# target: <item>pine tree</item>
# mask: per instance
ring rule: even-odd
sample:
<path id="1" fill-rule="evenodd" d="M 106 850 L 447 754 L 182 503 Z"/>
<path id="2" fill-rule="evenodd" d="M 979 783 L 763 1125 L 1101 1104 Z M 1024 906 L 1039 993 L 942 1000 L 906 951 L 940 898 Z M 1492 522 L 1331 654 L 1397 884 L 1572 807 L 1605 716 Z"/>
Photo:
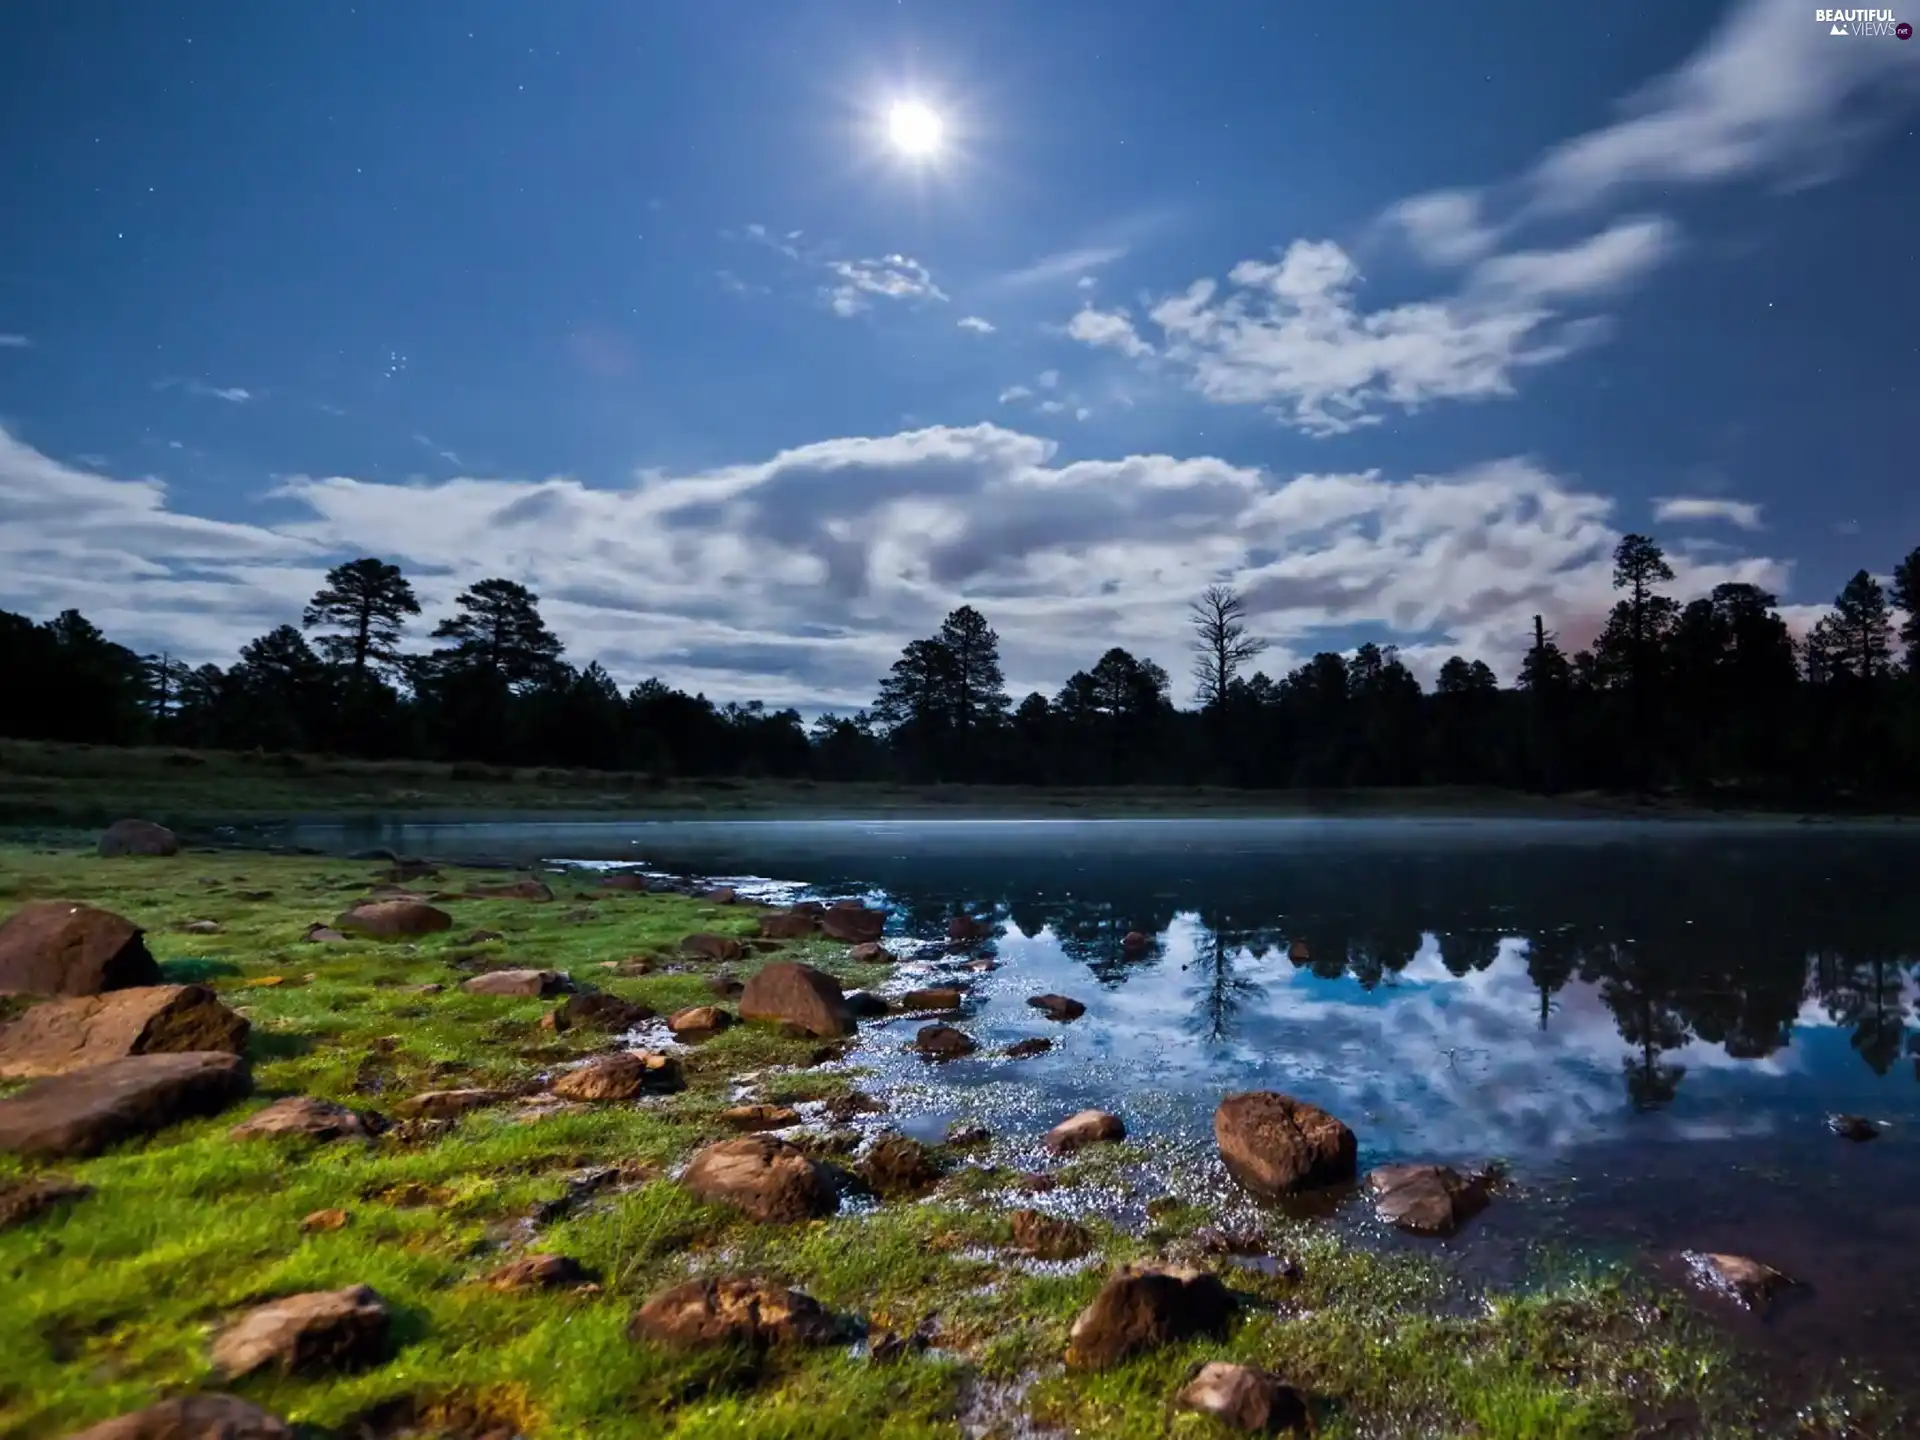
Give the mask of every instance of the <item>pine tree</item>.
<path id="1" fill-rule="evenodd" d="M 370 674 L 400 666 L 398 645 L 407 617 L 420 614 L 420 606 L 411 586 L 397 566 L 366 556 L 329 569 L 323 588 L 315 594 L 302 615 L 304 629 L 326 628 L 340 632 L 319 637 L 320 654 L 347 671 L 350 685 L 357 690 L 363 687 Z"/>
<path id="2" fill-rule="evenodd" d="M 1920 677 L 1920 547 L 1916 547 L 1895 567 L 1889 599 L 1904 614 L 1898 633 L 1903 652 L 1905 666 L 1909 673 Z"/>
<path id="3" fill-rule="evenodd" d="M 480 581 L 458 595 L 459 614 L 441 621 L 432 632 L 435 639 L 452 640 L 454 645 L 435 653 L 436 667 L 444 671 L 478 671 L 516 691 L 537 687 L 550 679 L 565 647 L 547 627 L 538 610 L 538 595 L 514 581 L 491 577 Z"/>
<path id="4" fill-rule="evenodd" d="M 1245 600 L 1230 586 L 1218 584 L 1208 587 L 1191 606 L 1189 622 L 1195 636 L 1190 644 L 1194 652 L 1197 699 L 1202 710 L 1213 708 L 1226 698 L 1242 668 L 1268 648 L 1267 640 L 1250 635 L 1245 620 Z"/>

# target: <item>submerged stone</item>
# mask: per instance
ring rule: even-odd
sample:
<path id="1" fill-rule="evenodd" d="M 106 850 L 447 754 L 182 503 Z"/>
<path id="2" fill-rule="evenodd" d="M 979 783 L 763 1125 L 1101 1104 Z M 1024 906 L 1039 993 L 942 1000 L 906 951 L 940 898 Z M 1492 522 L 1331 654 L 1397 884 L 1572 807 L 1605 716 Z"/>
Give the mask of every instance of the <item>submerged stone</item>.
<path id="1" fill-rule="evenodd" d="M 1796 1283 L 1787 1275 L 1749 1257 L 1715 1252 L 1684 1252 L 1681 1258 L 1696 1281 L 1704 1288 L 1728 1297 L 1749 1308 L 1761 1307 L 1780 1291 Z"/>

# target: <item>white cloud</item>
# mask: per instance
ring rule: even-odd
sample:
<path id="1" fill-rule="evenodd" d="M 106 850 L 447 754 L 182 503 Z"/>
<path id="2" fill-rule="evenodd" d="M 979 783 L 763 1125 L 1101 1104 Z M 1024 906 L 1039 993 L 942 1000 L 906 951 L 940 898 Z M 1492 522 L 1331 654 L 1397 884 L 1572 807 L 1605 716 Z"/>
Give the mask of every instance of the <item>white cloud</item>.
<path id="1" fill-rule="evenodd" d="M 1404 234 L 1418 253 L 1433 263 L 1449 265 L 1471 262 L 1487 255 L 1498 242 L 1498 232 L 1483 222 L 1480 196 L 1472 190 L 1457 189 L 1432 192 L 1403 200 L 1389 209 L 1385 220 Z"/>
<path id="2" fill-rule="evenodd" d="M 999 403 L 1004 404 L 1015 403 L 1032 398 L 1033 392 L 1029 387 L 1022 385 L 1012 385 L 1000 392 Z"/>
<path id="3" fill-rule="evenodd" d="M 957 322 L 958 328 L 980 334 L 994 334 L 997 328 L 990 322 L 978 316 L 965 316 Z"/>
<path id="4" fill-rule="evenodd" d="M 247 403 L 257 398 L 256 393 L 246 388 L 237 386 L 224 387 L 216 386 L 194 379 L 170 378 L 155 382 L 154 389 L 159 390 L 178 389 L 187 394 L 195 397 L 216 399 L 235 404 Z"/>
<path id="5" fill-rule="evenodd" d="M 16 333 L 0 333 L 0 349 L 25 349 L 31 347 L 31 341 L 27 335 Z"/>
<path id="6" fill-rule="evenodd" d="M 1037 408 L 1041 413 L 1050 414 L 1063 413 L 1067 407 L 1064 402 L 1053 399 L 1042 400 Z"/>
<path id="7" fill-rule="evenodd" d="M 1088 273 L 1125 257 L 1129 252 L 1125 245 L 1101 245 L 1076 248 L 1047 255 L 1027 266 L 1000 277 L 999 285 L 1010 288 L 1023 288 L 1062 281 L 1072 278 L 1084 286 L 1092 277 Z"/>
<path id="8" fill-rule="evenodd" d="M 1661 523 L 1679 523 L 1709 521 L 1725 522 L 1745 531 L 1758 531 L 1761 527 L 1761 508 L 1759 504 L 1728 499 L 1697 497 L 1668 497 L 1655 500 L 1654 519 Z"/>
<path id="9" fill-rule="evenodd" d="M 1437 401 L 1479 399 L 1514 394 L 1517 371 L 1566 358 L 1602 333 L 1597 316 L 1568 316 L 1568 308 L 1618 290 L 1658 262 L 1672 244 L 1672 228 L 1661 219 L 1628 219 L 1562 249 L 1527 251 L 1489 257 L 1473 269 L 1458 294 L 1366 311 L 1356 297 L 1362 278 L 1351 256 L 1331 241 L 1295 241 L 1276 260 L 1242 260 L 1228 274 L 1229 291 L 1207 278 L 1156 304 L 1148 315 L 1164 334 L 1157 351 L 1186 373 L 1198 393 L 1219 404 L 1261 404 L 1283 422 L 1314 436 L 1338 435 L 1381 422 L 1389 410 L 1410 412 Z M 1067 328 L 1072 337 L 1138 357 L 1156 352 L 1125 316 L 1083 309 Z"/>
<path id="10" fill-rule="evenodd" d="M 1126 310 L 1104 312 L 1087 305 L 1075 314 L 1067 326 L 1067 335 L 1091 346 L 1114 349 L 1131 358 L 1142 358 L 1154 354 L 1153 347 L 1139 336 Z"/>
<path id="11" fill-rule="evenodd" d="M 836 315 L 848 318 L 869 308 L 872 296 L 893 300 L 945 300 L 949 299 L 934 283 L 927 268 L 904 255 L 892 254 L 875 260 L 830 261 L 827 268 L 840 278 L 841 283 L 831 288 L 828 297 L 830 306 Z"/>
<path id="12" fill-rule="evenodd" d="M 866 704 L 901 646 L 964 601 L 979 605 L 1002 635 L 1011 683 L 1050 691 L 1090 660 L 1088 635 L 1184 670 L 1185 606 L 1206 584 L 1224 577 L 1243 587 L 1280 670 L 1362 626 L 1402 640 L 1424 670 L 1452 651 L 1486 659 L 1509 677 L 1537 611 L 1570 636 L 1610 605 L 1611 501 L 1520 459 L 1444 475 L 1391 479 L 1377 472 L 1280 477 L 1206 456 L 1139 455 L 1061 462 L 1053 442 L 991 424 L 821 441 L 753 462 L 682 474 L 645 473 L 621 489 L 594 489 L 570 480 L 453 479 L 396 484 L 341 477 L 294 477 L 272 496 L 286 518 L 256 525 L 214 521 L 172 510 L 158 481 L 112 478 L 62 465 L 0 431 L 0 605 L 44 616 L 72 604 L 130 644 L 225 661 L 250 636 L 297 617 L 328 563 L 354 554 L 380 554 L 409 570 L 432 620 L 464 584 L 493 573 L 529 583 L 577 659 L 599 656 L 623 682 L 653 674 L 718 697 L 844 708 Z M 1672 557 L 1682 599 L 1735 579 L 1784 590 L 1788 566 L 1764 556 Z"/>
<path id="13" fill-rule="evenodd" d="M 1048 369 L 1041 371 L 1037 377 L 1037 384 L 1044 389 L 1053 389 L 1058 387 L 1060 376 L 1058 369 Z"/>

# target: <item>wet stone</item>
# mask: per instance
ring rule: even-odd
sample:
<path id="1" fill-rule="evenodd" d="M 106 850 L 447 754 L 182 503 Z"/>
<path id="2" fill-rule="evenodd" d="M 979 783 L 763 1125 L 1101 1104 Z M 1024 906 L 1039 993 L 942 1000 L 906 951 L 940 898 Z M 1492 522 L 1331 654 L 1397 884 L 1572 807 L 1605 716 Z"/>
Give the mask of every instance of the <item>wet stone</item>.
<path id="1" fill-rule="evenodd" d="M 1047 1052 L 1052 1048 L 1053 1042 L 1049 1037 L 1033 1037 L 1012 1043 L 1003 1052 L 1006 1058 L 1015 1059 L 1030 1058 Z"/>
<path id="2" fill-rule="evenodd" d="M 1215 1361 L 1203 1366 L 1177 1397 L 1179 1407 L 1209 1414 L 1229 1427 L 1248 1434 L 1267 1435 L 1307 1430 L 1310 1425 L 1309 1411 L 1303 1396 L 1271 1373 L 1245 1365 Z"/>
<path id="3" fill-rule="evenodd" d="M 1044 994 L 1031 997 L 1027 1000 L 1028 1005 L 1043 1012 L 1048 1019 L 1064 1023 L 1073 1021 L 1085 1014 L 1086 1007 L 1083 1003 L 1068 997 L 1056 994 Z"/>
<path id="4" fill-rule="evenodd" d="M 1785 1274 L 1749 1257 L 1716 1252 L 1685 1252 L 1681 1258 L 1696 1282 L 1703 1288 L 1730 1298 L 1749 1308 L 1761 1308 L 1777 1294 L 1796 1283 Z"/>
<path id="5" fill-rule="evenodd" d="M 1827 1124 L 1830 1131 L 1838 1137 L 1857 1143 L 1879 1139 L 1880 1127 L 1865 1117 L 1847 1114 L 1836 1114 L 1828 1117 Z"/>
<path id="6" fill-rule="evenodd" d="M 973 1054 L 977 1048 L 976 1043 L 963 1032 L 949 1025 L 932 1024 L 921 1028 L 916 1035 L 914 1044 L 919 1053 L 931 1060 L 951 1060 Z"/>
<path id="7" fill-rule="evenodd" d="M 1413 1233 L 1440 1236 L 1451 1235 L 1460 1225 L 1484 1208 L 1487 1202 L 1487 1181 L 1482 1177 L 1464 1177 L 1449 1167 L 1432 1164 L 1402 1164 L 1381 1167 L 1369 1173 L 1366 1184 L 1373 1194 L 1376 1214 L 1381 1220 Z"/>
<path id="8" fill-rule="evenodd" d="M 897 1004 L 902 1011 L 948 1012 L 960 1009 L 965 999 L 965 993 L 957 987 L 929 987 L 909 991 L 898 997 Z"/>
<path id="9" fill-rule="evenodd" d="M 1087 1110 L 1078 1113 L 1057 1125 L 1045 1135 L 1043 1142 L 1047 1149 L 1057 1154 L 1069 1153 L 1095 1143 L 1114 1143 L 1124 1140 L 1126 1133 L 1124 1123 L 1116 1116 L 1100 1110 Z"/>

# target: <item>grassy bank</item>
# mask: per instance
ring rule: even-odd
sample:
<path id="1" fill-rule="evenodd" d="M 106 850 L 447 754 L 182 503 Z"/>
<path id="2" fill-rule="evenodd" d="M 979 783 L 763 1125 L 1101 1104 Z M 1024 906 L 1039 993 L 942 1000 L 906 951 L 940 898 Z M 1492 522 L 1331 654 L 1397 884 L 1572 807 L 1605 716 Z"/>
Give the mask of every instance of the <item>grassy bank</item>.
<path id="1" fill-rule="evenodd" d="M 184 828 L 305 816 L 399 813 L 415 818 L 494 814 L 596 814 L 640 818 L 742 818 L 802 815 L 869 818 L 891 816 L 1050 816 L 1470 814 L 1555 817 L 1618 813 L 1622 807 L 1598 797 L 1546 798 L 1468 787 L 1254 792 L 1211 787 L 1133 787 L 1098 789 L 717 779 L 662 781 L 631 773 L 402 761 L 378 762 L 296 754 L 127 748 L 0 740 L 0 825 L 100 825 L 131 814 Z"/>
<path id="2" fill-rule="evenodd" d="M 274 1097 L 305 1093 L 384 1113 L 413 1092 L 469 1085 L 537 1093 L 546 1074 L 613 1042 L 539 1025 L 551 1002 L 467 995 L 456 984 L 475 965 L 537 964 L 661 1011 L 711 1000 L 707 963 L 676 954 L 687 932 L 752 933 L 753 911 L 682 896 L 621 894 L 579 903 L 564 879 L 553 902 L 453 900 L 454 930 L 409 945 L 307 944 L 299 937 L 370 886 L 369 866 L 350 862 L 217 853 L 123 861 L 0 848 L 0 912 L 27 898 L 87 899 L 142 923 L 169 980 L 205 982 L 250 1018 L 256 1096 L 230 1112 L 58 1170 L 95 1188 L 93 1195 L 0 1234 L 0 1434 L 48 1438 L 168 1394 L 209 1387 L 208 1334 L 237 1309 L 284 1293 L 368 1283 L 393 1307 L 396 1345 L 386 1364 L 332 1379 L 252 1379 L 228 1387 L 295 1421 L 335 1431 L 447 1435 L 821 1437 L 1006 1435 L 1205 1436 L 1212 1422 L 1172 1410 L 1169 1399 L 1196 1361 L 1229 1358 L 1265 1364 L 1314 1397 L 1321 1436 L 1569 1437 L 1644 1434 L 1892 1434 L 1898 1431 L 1796 1429 L 1742 1378 L 1749 1369 L 1686 1314 L 1617 1276 L 1573 1278 L 1542 1291 L 1461 1298 L 1439 1267 L 1343 1246 L 1310 1222 L 1271 1221 L 1270 1249 L 1297 1262 L 1295 1274 L 1218 1265 L 1243 1304 L 1227 1339 L 1174 1346 L 1097 1375 L 1061 1368 L 1068 1328 L 1114 1262 L 1191 1250 L 1205 1213 L 1161 1205 L 1144 1233 L 1094 1220 L 1093 1256 L 1081 1264 L 1037 1264 L 1009 1250 L 1015 1175 L 936 1149 L 946 1173 L 926 1199 L 890 1199 L 797 1227 L 764 1226 L 694 1201 L 671 1177 L 681 1160 L 726 1130 L 719 1114 L 744 1075 L 771 1104 L 829 1100 L 861 1082 L 857 1068 L 820 1064 L 815 1044 L 741 1026 L 680 1052 L 689 1082 L 683 1094 L 580 1111 L 511 1102 L 441 1125 L 401 1125 L 375 1141 L 314 1145 L 229 1139 L 230 1126 Z M 628 1318 L 647 1296 L 692 1274 L 770 1274 L 878 1331 L 933 1330 L 933 1348 L 879 1365 L 857 1345 L 766 1354 L 671 1353 L 626 1337 Z M 591 1288 L 519 1296 L 487 1289 L 483 1276 L 528 1251 L 573 1256 L 594 1274 Z M 1054 1166 L 1062 1191 L 1112 1184 L 1112 1151 Z M 844 947 L 808 940 L 789 948 L 857 982 L 880 976 L 847 964 Z M 309 1233 L 302 1218 L 330 1208 L 348 1212 L 343 1228 Z M 571 1181 L 598 1169 L 602 1187 L 565 1207 Z M 0 1185 L 39 1170 L 0 1156 Z M 449 872 L 428 883 L 453 890 L 477 878 Z M 608 966 L 656 956 L 651 974 Z"/>

